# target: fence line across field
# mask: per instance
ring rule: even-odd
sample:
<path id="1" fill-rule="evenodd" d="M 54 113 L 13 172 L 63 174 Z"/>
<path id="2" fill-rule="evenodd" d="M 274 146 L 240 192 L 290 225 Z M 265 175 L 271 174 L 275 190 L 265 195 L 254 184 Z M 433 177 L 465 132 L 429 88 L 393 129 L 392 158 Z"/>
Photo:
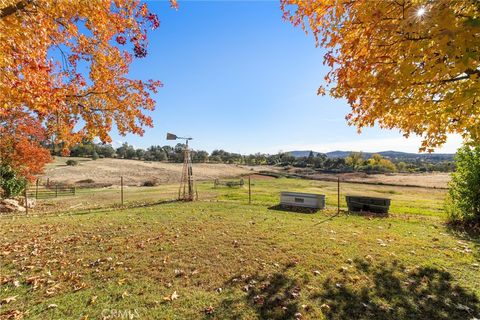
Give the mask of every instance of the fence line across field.
<path id="1" fill-rule="evenodd" d="M 74 208 L 97 208 L 118 207 L 125 208 L 135 204 L 145 204 L 154 203 L 160 200 L 168 200 L 179 199 L 176 195 L 176 191 L 161 187 L 158 184 L 147 185 L 152 187 L 158 186 L 160 188 L 149 190 L 144 187 L 148 184 L 138 185 L 139 184 L 132 185 L 133 180 L 131 181 L 123 176 L 118 176 L 118 183 L 101 186 L 95 185 L 93 179 L 86 179 L 73 184 L 61 183 L 45 178 L 37 180 L 35 184 L 29 186 L 24 192 L 23 196 L 28 199 L 45 200 L 47 201 L 42 203 L 45 210 L 49 210 L 55 207 L 61 210 L 68 210 Z M 255 177 L 259 173 L 242 176 L 237 178 L 228 178 L 223 180 L 217 179 L 202 182 L 202 186 L 205 188 L 213 182 L 213 188 L 219 190 L 220 195 L 226 192 L 233 187 L 246 189 L 241 198 L 236 198 L 237 201 L 245 202 L 249 204 L 259 204 L 264 200 L 255 201 Z M 335 207 L 337 215 L 341 213 L 341 183 L 341 179 L 338 175 L 336 181 Z M 362 203 L 361 211 L 373 211 L 374 206 Z M 350 205 L 348 199 L 352 197 L 346 194 L 347 208 L 347 212 L 355 211 L 355 208 Z M 81 182 L 91 180 L 92 185 Z M 293 191 L 287 188 L 280 193 Z M 206 188 L 206 200 L 210 196 Z M 63 201 L 62 197 L 69 198 Z M 388 207 L 384 211 L 388 212 Z"/>
<path id="2" fill-rule="evenodd" d="M 65 196 L 71 196 L 76 194 L 76 186 L 70 186 L 58 184 L 54 184 L 40 185 L 39 181 L 38 179 L 34 186 L 30 186 L 26 191 L 26 193 L 29 198 L 42 199 L 52 198 L 56 197 Z"/>

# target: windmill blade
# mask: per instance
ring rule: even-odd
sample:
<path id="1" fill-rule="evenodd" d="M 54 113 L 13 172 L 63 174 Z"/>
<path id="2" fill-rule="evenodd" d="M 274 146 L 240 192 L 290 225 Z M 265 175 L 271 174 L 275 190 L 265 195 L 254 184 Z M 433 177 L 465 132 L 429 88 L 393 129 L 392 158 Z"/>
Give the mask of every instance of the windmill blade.
<path id="1" fill-rule="evenodd" d="M 177 136 L 176 135 L 171 133 L 167 133 L 166 141 L 167 140 L 176 140 L 177 138 Z"/>

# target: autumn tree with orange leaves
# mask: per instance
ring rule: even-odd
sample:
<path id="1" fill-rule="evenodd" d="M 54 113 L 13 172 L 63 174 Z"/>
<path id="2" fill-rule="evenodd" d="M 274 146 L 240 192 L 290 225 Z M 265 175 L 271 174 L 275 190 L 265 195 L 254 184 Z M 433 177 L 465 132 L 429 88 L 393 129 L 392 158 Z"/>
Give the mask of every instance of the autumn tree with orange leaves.
<path id="1" fill-rule="evenodd" d="M 31 180 L 38 174 L 42 172 L 44 164 L 51 160 L 50 152 L 42 146 L 42 142 L 46 139 L 45 131 L 41 124 L 35 119 L 27 115 L 26 112 L 16 111 L 11 111 L 8 113 L 0 113 L 0 149 L 1 161 L 0 165 L 7 166 L 14 168 L 17 173 L 21 176 Z"/>
<path id="2" fill-rule="evenodd" d="M 281 0 L 285 18 L 293 23 L 313 32 L 318 44 L 328 49 L 323 59 L 330 71 L 325 78 L 330 93 L 333 97 L 346 99 L 351 107 L 351 113 L 347 115 L 347 121 L 360 129 L 378 124 L 384 128 L 398 128 L 407 136 L 415 134 L 423 137 L 421 151 L 430 150 L 445 143 L 448 134 L 461 134 L 465 140 L 475 144 L 480 144 L 480 2 L 475 0 Z M 319 94 L 325 94 L 325 89 L 320 87 Z"/>
<path id="3" fill-rule="evenodd" d="M 144 111 L 154 110 L 155 102 L 150 95 L 163 85 L 158 81 L 129 79 L 128 74 L 130 66 L 134 58 L 141 58 L 147 55 L 148 31 L 159 27 L 158 17 L 148 9 L 147 4 L 134 0 L 0 0 L 0 135 L 0 161 L 14 167 L 20 174 L 29 177 L 39 173 L 49 158 L 43 146 L 47 138 L 57 144 L 61 143 L 66 152 L 71 145 L 85 139 L 91 140 L 96 137 L 106 143 L 111 141 L 109 133 L 115 125 L 120 134 L 132 133 L 142 135 L 145 127 L 152 127 L 152 120 Z M 172 0 L 172 6 L 176 6 L 176 2 Z"/>

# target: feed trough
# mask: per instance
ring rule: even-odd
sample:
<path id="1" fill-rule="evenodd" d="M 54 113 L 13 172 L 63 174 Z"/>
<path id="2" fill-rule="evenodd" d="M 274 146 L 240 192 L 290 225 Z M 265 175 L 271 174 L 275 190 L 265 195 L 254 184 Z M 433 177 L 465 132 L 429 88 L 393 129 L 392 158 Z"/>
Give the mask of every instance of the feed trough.
<path id="1" fill-rule="evenodd" d="M 349 212 L 369 212 L 387 215 L 388 213 L 391 200 L 388 198 L 384 198 L 361 196 L 346 196 L 346 200 Z"/>
<path id="2" fill-rule="evenodd" d="M 281 192 L 280 205 L 284 207 L 298 207 L 316 209 L 325 209 L 325 195 L 319 194 L 304 193 L 294 192 Z"/>

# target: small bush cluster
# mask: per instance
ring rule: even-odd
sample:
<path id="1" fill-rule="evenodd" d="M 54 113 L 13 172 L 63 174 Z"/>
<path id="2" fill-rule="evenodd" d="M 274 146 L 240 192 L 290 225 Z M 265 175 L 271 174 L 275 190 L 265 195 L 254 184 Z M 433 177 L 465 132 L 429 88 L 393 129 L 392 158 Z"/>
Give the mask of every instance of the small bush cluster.
<path id="1" fill-rule="evenodd" d="M 79 184 L 91 184 L 96 182 L 92 179 L 83 179 L 85 180 L 80 180 L 76 182 Z"/>
<path id="2" fill-rule="evenodd" d="M 79 165 L 79 162 L 75 160 L 70 159 L 66 161 L 66 165 L 69 166 L 75 166 Z"/>
<path id="3" fill-rule="evenodd" d="M 143 183 L 142 186 L 149 187 L 159 186 L 157 185 L 159 184 L 157 179 L 150 179 L 152 180 L 148 180 Z"/>
<path id="4" fill-rule="evenodd" d="M 6 198 L 10 198 L 18 196 L 27 186 L 28 182 L 25 178 L 18 175 L 10 166 L 6 165 L 0 165 L 0 188 L 2 197 Z"/>

